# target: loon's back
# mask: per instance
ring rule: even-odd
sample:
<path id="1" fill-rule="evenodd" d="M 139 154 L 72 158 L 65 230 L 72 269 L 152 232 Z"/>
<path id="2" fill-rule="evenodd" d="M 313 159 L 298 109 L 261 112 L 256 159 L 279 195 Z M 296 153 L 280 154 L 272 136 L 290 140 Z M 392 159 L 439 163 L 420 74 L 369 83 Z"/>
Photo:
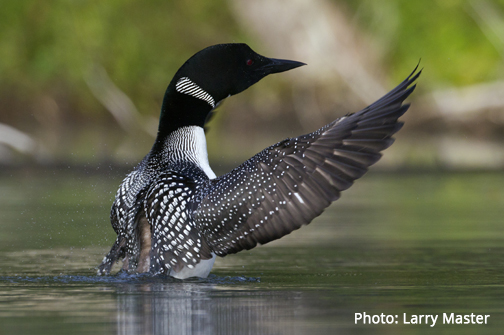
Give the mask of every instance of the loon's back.
<path id="1" fill-rule="evenodd" d="M 109 273 L 114 263 L 120 259 L 124 259 L 123 270 L 138 272 L 159 272 L 166 267 L 164 263 L 164 256 L 160 259 L 159 254 L 166 251 L 173 251 L 172 257 L 165 257 L 172 260 L 171 266 L 179 272 L 182 268 L 176 267 L 173 260 L 177 258 L 181 252 L 165 242 L 174 235 L 174 231 L 184 231 L 183 226 L 193 226 L 192 212 L 199 202 L 195 197 L 195 191 L 215 176 L 209 165 L 206 150 L 206 141 L 202 127 L 190 126 L 179 129 L 164 140 L 161 152 L 151 151 L 134 170 L 121 183 L 111 210 L 111 220 L 113 228 L 118 236 L 111 251 L 104 259 L 99 269 L 99 273 Z M 188 243 L 197 247 L 200 243 L 195 234 L 190 234 L 192 239 Z M 199 259 L 211 259 L 213 266 L 214 254 L 206 253 Z M 184 239 L 179 236 L 177 241 L 184 247 Z M 201 275 L 206 277 L 210 271 L 211 265 L 207 272 Z M 160 229 L 151 229 L 152 225 Z M 165 236 L 170 231 L 171 235 Z"/>

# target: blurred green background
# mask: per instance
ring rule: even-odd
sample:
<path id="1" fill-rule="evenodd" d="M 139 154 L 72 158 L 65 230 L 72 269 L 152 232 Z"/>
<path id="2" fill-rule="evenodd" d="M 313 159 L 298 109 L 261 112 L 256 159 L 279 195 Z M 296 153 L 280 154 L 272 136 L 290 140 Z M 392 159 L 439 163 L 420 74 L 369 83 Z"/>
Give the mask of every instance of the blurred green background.
<path id="1" fill-rule="evenodd" d="M 190 56 L 204 47 L 217 43 L 244 42 L 263 55 L 307 62 L 308 66 L 286 73 L 269 77 L 245 92 L 225 102 L 209 125 L 209 152 L 212 164 L 235 165 L 265 147 L 285 137 L 312 131 L 335 118 L 360 109 L 377 99 L 407 76 L 419 62 L 424 71 L 411 98 L 412 107 L 404 119 L 407 125 L 397 136 L 398 140 L 378 165 L 383 169 L 414 168 L 443 169 L 502 169 L 504 162 L 504 0 L 349 1 L 241 1 L 237 0 L 189 1 L 65 1 L 5 0 L 0 15 L 0 164 L 5 166 L 69 164 L 74 165 L 107 163 L 121 165 L 134 165 L 148 152 L 154 140 L 161 101 L 166 87 L 176 70 Z"/>

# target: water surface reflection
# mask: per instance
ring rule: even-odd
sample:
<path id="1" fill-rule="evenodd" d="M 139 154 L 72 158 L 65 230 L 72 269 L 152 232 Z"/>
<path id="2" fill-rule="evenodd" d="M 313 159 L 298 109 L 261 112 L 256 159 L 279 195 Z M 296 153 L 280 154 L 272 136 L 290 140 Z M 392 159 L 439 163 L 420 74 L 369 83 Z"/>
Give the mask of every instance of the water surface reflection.
<path id="1" fill-rule="evenodd" d="M 117 320 L 118 334 L 274 334 L 298 334 L 296 320 L 304 320 L 306 309 L 310 304 L 305 301 L 302 293 L 282 292 L 277 291 L 271 293 L 248 291 L 236 291 L 231 288 L 214 284 L 187 283 L 155 284 L 131 285 L 120 285 L 117 290 Z"/>

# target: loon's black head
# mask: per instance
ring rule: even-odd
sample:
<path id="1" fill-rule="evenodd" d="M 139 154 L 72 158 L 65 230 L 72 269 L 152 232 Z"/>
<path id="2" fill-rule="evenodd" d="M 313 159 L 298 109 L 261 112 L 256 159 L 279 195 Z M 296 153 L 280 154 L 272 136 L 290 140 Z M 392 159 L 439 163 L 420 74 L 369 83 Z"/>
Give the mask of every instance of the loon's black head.
<path id="1" fill-rule="evenodd" d="M 221 44 L 208 47 L 195 54 L 178 70 L 167 89 L 163 103 L 159 130 L 164 133 L 172 131 L 183 126 L 195 125 L 203 126 L 209 112 L 222 100 L 227 97 L 241 92 L 268 75 L 289 70 L 306 64 L 300 62 L 268 58 L 255 53 L 247 44 L 238 43 L 236 44 Z"/>

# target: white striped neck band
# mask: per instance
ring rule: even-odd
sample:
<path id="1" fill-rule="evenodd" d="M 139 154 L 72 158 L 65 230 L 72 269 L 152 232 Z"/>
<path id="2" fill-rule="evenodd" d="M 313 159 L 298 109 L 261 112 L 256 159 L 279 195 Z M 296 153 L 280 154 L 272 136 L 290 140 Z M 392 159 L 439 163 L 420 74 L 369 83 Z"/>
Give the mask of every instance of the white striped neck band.
<path id="1" fill-rule="evenodd" d="M 215 102 L 213 97 L 192 81 L 187 77 L 181 77 L 177 82 L 175 87 L 177 92 L 184 94 L 186 94 L 205 101 L 213 107 L 211 108 L 215 108 Z"/>

